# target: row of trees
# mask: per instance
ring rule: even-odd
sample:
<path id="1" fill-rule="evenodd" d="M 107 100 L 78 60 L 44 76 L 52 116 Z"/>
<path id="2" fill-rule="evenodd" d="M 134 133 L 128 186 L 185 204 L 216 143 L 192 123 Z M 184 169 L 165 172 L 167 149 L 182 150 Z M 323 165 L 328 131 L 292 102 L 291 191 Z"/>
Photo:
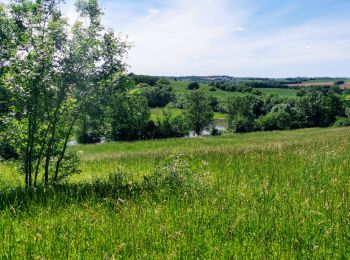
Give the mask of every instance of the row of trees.
<path id="1" fill-rule="evenodd" d="M 293 98 L 282 98 L 275 96 L 266 96 L 264 97 L 251 95 L 232 97 L 227 100 L 227 109 L 229 116 L 229 126 L 235 132 L 247 132 L 263 130 L 279 130 L 312 127 L 326 127 L 335 124 L 338 119 L 343 121 L 346 114 L 347 109 L 350 105 L 348 100 L 344 96 L 334 93 L 328 93 L 326 94 L 321 91 L 313 89 L 303 92 L 301 97 L 297 99 Z"/>
<path id="2" fill-rule="evenodd" d="M 213 119 L 213 111 L 210 103 L 210 99 L 201 91 L 195 91 L 185 95 L 184 108 L 184 112 L 178 115 L 173 115 L 170 109 L 164 109 L 161 117 L 151 120 L 151 109 L 149 105 L 149 101 L 142 93 L 136 94 L 119 95 L 118 100 L 114 100 L 111 116 L 111 136 L 113 140 L 120 141 L 125 141 L 166 138 L 186 136 L 192 130 L 199 136 L 202 131 Z"/>

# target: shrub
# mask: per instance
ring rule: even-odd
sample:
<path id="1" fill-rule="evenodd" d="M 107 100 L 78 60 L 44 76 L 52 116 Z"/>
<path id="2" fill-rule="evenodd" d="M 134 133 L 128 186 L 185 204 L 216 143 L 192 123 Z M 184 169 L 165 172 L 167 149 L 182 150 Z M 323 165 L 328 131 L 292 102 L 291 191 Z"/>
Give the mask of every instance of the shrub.
<path id="1" fill-rule="evenodd" d="M 347 118 L 339 117 L 334 124 L 335 127 L 346 127 L 350 126 L 350 118 Z"/>
<path id="2" fill-rule="evenodd" d="M 14 147 L 7 142 L 5 141 L 1 141 L 0 139 L 0 158 L 7 160 L 13 159 L 17 159 L 19 158 L 19 154 L 17 152 Z"/>
<path id="3" fill-rule="evenodd" d="M 191 82 L 188 86 L 187 88 L 190 90 L 196 90 L 200 88 L 199 84 L 196 82 Z"/>
<path id="4" fill-rule="evenodd" d="M 229 125 L 232 130 L 236 133 L 241 133 L 250 132 L 254 130 L 255 125 L 253 120 L 249 118 L 239 114 L 230 119 L 229 121 Z"/>
<path id="5" fill-rule="evenodd" d="M 147 99 L 149 107 L 153 108 L 158 107 L 163 107 L 170 103 L 170 102 L 174 100 L 175 96 L 175 95 L 171 86 L 170 85 L 157 83 L 157 85 L 153 87 L 145 87 L 141 89 L 141 92 Z"/>
<path id="6" fill-rule="evenodd" d="M 256 89 L 252 91 L 251 94 L 258 96 L 264 95 L 263 94 L 263 92 L 259 90 Z"/>
<path id="7" fill-rule="evenodd" d="M 165 78 L 160 78 L 157 82 L 156 84 L 166 85 L 170 85 L 170 83 L 169 79 Z"/>
<path id="8" fill-rule="evenodd" d="M 291 128 L 292 121 L 291 119 L 291 115 L 288 113 L 284 111 L 280 111 L 276 112 L 272 112 L 266 115 L 261 117 L 256 120 L 257 127 L 264 131 L 280 130 L 289 129 Z"/>
<path id="9" fill-rule="evenodd" d="M 82 144 L 91 144 L 100 143 L 101 141 L 101 137 L 96 133 L 82 133 L 78 138 L 78 142 Z"/>
<path id="10" fill-rule="evenodd" d="M 149 176 L 145 176 L 142 184 L 141 185 L 144 190 L 150 195 L 155 198 L 169 198 L 178 195 L 186 196 L 195 195 L 201 193 L 206 189 L 207 185 L 207 180 L 204 175 L 198 173 L 191 169 L 186 161 L 179 155 L 171 156 L 166 159 L 164 165 L 162 166 Z"/>
<path id="11" fill-rule="evenodd" d="M 209 91 L 214 92 L 216 91 L 216 88 L 215 87 L 211 87 L 209 90 Z"/>
<path id="12" fill-rule="evenodd" d="M 199 173 L 195 169 L 191 169 L 188 163 L 183 159 L 181 155 L 174 155 L 164 159 L 164 160 L 151 175 L 145 176 L 141 182 L 136 182 L 130 178 L 128 174 L 119 169 L 109 174 L 108 181 L 101 181 L 99 180 L 94 183 L 95 193 L 103 197 L 109 196 L 116 197 L 147 196 L 157 200 L 166 200 L 171 198 L 180 196 L 181 199 L 186 199 L 192 196 L 202 195 L 208 189 L 209 183 L 206 175 Z"/>
<path id="13" fill-rule="evenodd" d="M 346 82 L 343 80 L 339 80 L 341 81 L 336 81 L 334 84 L 338 86 L 341 85 L 342 85 Z"/>
<path id="14" fill-rule="evenodd" d="M 56 181 L 60 181 L 68 177 L 78 174 L 82 173 L 81 172 L 79 169 L 80 162 L 80 158 L 77 152 L 68 152 L 64 157 L 61 164 Z"/>
<path id="15" fill-rule="evenodd" d="M 216 128 L 214 128 L 212 129 L 210 134 L 212 135 L 210 136 L 220 136 L 221 135 L 221 131 Z"/>

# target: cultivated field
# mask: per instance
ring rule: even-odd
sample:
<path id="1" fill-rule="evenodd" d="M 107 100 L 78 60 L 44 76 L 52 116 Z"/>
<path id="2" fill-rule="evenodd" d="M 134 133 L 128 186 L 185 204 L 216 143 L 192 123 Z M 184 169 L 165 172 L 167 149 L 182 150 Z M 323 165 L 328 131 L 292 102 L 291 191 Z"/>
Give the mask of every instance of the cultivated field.
<path id="1" fill-rule="evenodd" d="M 333 86 L 335 85 L 334 82 L 304 82 L 306 83 L 294 84 L 288 84 L 288 86 L 295 87 L 302 86 L 300 87 L 305 87 L 322 86 Z"/>
<path id="2" fill-rule="evenodd" d="M 307 87 L 324 86 L 333 86 L 335 85 L 335 81 L 310 81 L 308 82 L 307 82 L 299 84 L 288 84 L 288 86 L 293 87 Z M 345 81 L 345 83 L 339 86 L 342 88 L 344 88 L 346 89 L 350 88 L 350 81 Z"/>
<path id="3" fill-rule="evenodd" d="M 70 148 L 81 153 L 81 174 L 70 178 L 62 185 L 54 189 L 40 189 L 30 192 L 21 189 L 22 179 L 17 172 L 15 163 L 0 163 L 1 180 L 0 187 L 0 258 L 58 259 L 63 258 L 80 259 L 85 258 L 94 259 L 135 258 L 149 259 L 184 258 L 216 259 L 225 258 L 272 258 L 283 259 L 308 258 L 349 259 L 350 255 L 350 136 L 348 128 L 330 128 L 224 136 L 215 138 L 193 138 L 113 144 L 77 146 Z"/>

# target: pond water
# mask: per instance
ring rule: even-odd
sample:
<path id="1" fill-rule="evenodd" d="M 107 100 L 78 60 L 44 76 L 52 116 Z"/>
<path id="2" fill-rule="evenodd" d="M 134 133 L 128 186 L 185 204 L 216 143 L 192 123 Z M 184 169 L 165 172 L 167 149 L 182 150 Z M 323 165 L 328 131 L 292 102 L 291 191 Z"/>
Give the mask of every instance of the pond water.
<path id="1" fill-rule="evenodd" d="M 209 136 L 211 132 L 212 129 L 216 129 L 222 132 L 226 131 L 228 128 L 228 124 L 227 120 L 221 119 L 217 119 L 219 120 L 214 120 L 208 127 L 204 129 L 201 133 L 202 136 Z M 197 136 L 195 132 L 193 131 L 191 131 L 188 136 L 191 137 L 195 137 Z"/>
<path id="2" fill-rule="evenodd" d="M 202 131 L 201 135 L 204 136 L 210 136 L 211 132 L 211 130 L 215 128 L 221 132 L 223 132 L 227 130 L 228 128 L 228 124 L 227 120 L 219 119 L 218 120 L 214 120 L 209 126 Z M 78 142 L 75 140 L 70 140 L 67 145 L 70 146 L 74 146 L 78 145 Z M 190 131 L 188 137 L 195 137 L 197 136 L 194 131 Z M 101 141 L 97 144 L 102 144 L 106 143 L 106 139 L 105 137 L 101 137 Z"/>

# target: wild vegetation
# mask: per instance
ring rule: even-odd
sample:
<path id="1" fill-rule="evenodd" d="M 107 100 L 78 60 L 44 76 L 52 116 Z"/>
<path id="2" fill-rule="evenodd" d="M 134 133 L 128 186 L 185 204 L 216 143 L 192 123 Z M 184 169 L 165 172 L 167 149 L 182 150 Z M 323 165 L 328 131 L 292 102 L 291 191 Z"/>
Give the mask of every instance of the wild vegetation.
<path id="1" fill-rule="evenodd" d="M 22 0 L 0 5 L 0 241 L 0 258 L 8 259 L 105 258 L 308 258 L 349 258 L 349 194 L 350 140 L 349 133 L 350 119 L 349 91 L 344 89 L 347 79 L 334 79 L 332 87 L 321 83 L 313 87 L 297 87 L 289 84 L 315 84 L 315 79 L 241 79 L 222 76 L 206 77 L 167 78 L 128 73 L 124 59 L 131 45 L 102 24 L 102 9 L 96 0 L 76 0 L 76 9 L 80 17 L 71 25 L 61 13 L 59 0 Z M 280 132 L 266 132 L 277 130 L 299 130 Z M 213 137 L 202 137 L 203 132 Z"/>
<path id="2" fill-rule="evenodd" d="M 81 154 L 81 174 L 69 178 L 62 184 L 54 188 L 32 191 L 23 189 L 23 182 L 12 162 L 0 163 L 2 175 L 1 181 L 0 256 L 4 258 L 120 258 L 203 258 L 345 258 L 349 257 L 349 201 L 350 181 L 348 173 L 350 165 L 350 141 L 348 128 L 311 129 L 283 132 L 258 133 L 207 138 L 170 139 L 166 140 L 79 146 L 69 148 Z"/>

